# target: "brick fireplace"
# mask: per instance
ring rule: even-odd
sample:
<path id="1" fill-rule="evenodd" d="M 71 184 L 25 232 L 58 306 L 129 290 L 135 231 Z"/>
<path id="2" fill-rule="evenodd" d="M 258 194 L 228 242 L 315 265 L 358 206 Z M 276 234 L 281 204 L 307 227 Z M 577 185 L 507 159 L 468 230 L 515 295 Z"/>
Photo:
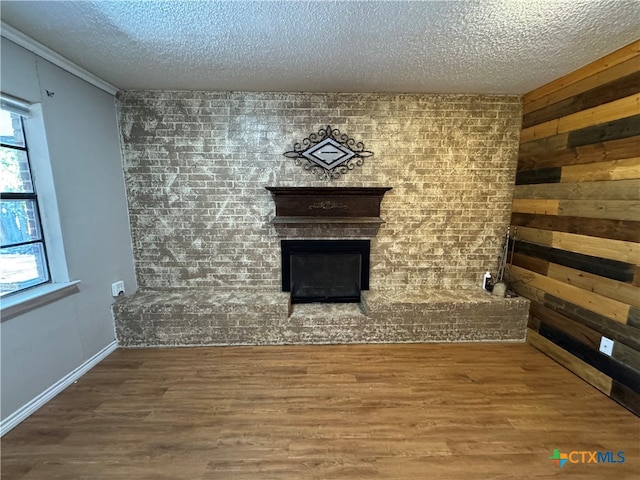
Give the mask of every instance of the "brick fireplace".
<path id="1" fill-rule="evenodd" d="M 514 96 L 130 91 L 119 94 L 124 165 L 139 293 L 114 306 L 119 342 L 124 345 L 395 341 L 522 340 L 525 329 L 519 301 L 486 299 L 480 287 L 483 271 L 496 269 L 501 242 L 509 220 L 521 119 L 521 100 Z M 359 188 L 394 186 L 383 199 L 381 216 L 384 223 L 283 224 L 276 222 L 275 206 L 265 186 L 292 187 L 328 187 L 282 155 L 292 142 L 328 123 L 360 138 L 375 155 L 360 167 L 329 186 Z M 364 294 L 361 311 L 341 310 L 340 305 L 318 311 L 316 305 L 291 309 L 288 294 L 281 291 L 281 240 L 312 240 L 317 239 L 370 240 L 370 290 Z M 327 324 L 344 328 L 332 337 L 326 333 Z M 482 315 L 473 315 L 473 303 L 483 306 Z M 463 307 L 459 316 L 450 315 L 454 304 Z M 438 312 L 425 320 L 418 311 Z M 232 298 L 237 288 L 247 292 Z"/>

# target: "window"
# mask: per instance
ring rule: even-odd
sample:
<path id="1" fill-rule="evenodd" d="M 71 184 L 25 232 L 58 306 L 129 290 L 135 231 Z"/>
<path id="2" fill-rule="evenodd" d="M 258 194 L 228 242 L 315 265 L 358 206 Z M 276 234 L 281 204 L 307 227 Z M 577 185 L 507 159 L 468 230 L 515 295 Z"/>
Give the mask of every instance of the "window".
<path id="1" fill-rule="evenodd" d="M 1 242 L 0 255 L 0 297 L 21 291 L 34 286 L 49 282 L 50 277 L 38 206 L 38 200 L 30 167 L 28 143 L 25 137 L 24 119 L 22 115 L 2 108 L 0 112 L 0 210 L 1 220 L 0 238 Z"/>

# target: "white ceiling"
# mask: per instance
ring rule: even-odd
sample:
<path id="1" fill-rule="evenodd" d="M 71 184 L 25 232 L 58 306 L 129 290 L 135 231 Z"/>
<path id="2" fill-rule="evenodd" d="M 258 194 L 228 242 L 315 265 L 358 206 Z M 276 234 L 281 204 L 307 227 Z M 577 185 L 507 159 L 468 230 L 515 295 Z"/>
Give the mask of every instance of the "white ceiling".
<path id="1" fill-rule="evenodd" d="M 640 32 L 640 0 L 515 0 L 431 1 L 156 1 L 1 1 L 1 20 L 120 89 L 175 89 L 233 91 L 408 92 L 524 94 L 637 39 Z"/>

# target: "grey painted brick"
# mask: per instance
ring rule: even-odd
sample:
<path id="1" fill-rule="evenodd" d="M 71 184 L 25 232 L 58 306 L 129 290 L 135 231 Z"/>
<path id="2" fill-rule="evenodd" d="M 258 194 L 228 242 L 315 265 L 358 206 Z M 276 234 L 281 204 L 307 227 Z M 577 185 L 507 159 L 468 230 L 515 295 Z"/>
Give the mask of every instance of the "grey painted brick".
<path id="1" fill-rule="evenodd" d="M 282 238 L 372 238 L 371 291 L 471 290 L 478 287 L 484 270 L 496 270 L 503 235 L 509 222 L 521 121 L 521 101 L 513 96 L 384 94 L 195 92 L 130 91 L 118 94 L 125 176 L 138 281 L 141 291 L 162 289 L 251 288 L 268 292 L 280 283 L 279 242 Z M 337 186 L 392 186 L 381 207 L 386 223 L 379 227 L 288 227 L 271 225 L 275 207 L 265 186 L 319 186 L 324 184 L 282 155 L 296 143 L 329 124 L 363 143 L 375 154 L 365 164 L 332 183 Z M 130 325 L 117 327 L 132 338 L 141 337 L 141 328 Z M 380 339 L 394 328 L 387 326 L 381 330 L 369 332 L 361 338 Z M 265 338 L 283 340 L 281 332 L 264 332 Z M 287 338 L 313 338 L 312 332 L 300 333 Z M 422 335 L 414 329 L 397 339 Z"/>

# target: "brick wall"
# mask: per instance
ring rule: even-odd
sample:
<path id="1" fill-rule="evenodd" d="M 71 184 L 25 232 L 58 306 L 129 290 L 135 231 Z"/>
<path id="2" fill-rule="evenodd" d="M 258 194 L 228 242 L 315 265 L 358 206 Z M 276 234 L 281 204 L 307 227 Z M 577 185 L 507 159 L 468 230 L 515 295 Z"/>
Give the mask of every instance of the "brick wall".
<path id="1" fill-rule="evenodd" d="M 502 237 L 509 222 L 522 113 L 520 98 L 511 96 L 354 94 L 171 92 L 132 91 L 119 94 L 125 174 L 139 287 L 146 288 L 241 285 L 278 290 L 280 279 L 280 238 L 334 238 L 375 236 L 372 241 L 371 290 L 415 290 L 423 288 L 479 288 L 483 271 L 496 268 Z M 276 228 L 269 223 L 274 213 L 273 201 L 264 186 L 316 186 L 324 184 L 282 155 L 297 142 L 328 124 L 364 143 L 374 154 L 365 164 L 330 184 L 336 186 L 393 186 L 382 203 L 382 216 L 386 221 L 376 233 L 366 229 Z"/>

